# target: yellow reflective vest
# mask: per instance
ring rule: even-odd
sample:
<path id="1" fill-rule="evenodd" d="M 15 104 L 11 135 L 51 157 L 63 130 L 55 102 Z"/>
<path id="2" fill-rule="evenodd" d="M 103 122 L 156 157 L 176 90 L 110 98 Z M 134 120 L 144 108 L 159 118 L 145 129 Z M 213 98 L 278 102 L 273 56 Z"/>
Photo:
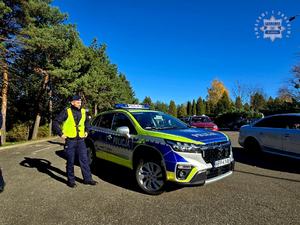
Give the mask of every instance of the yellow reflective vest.
<path id="1" fill-rule="evenodd" d="M 82 115 L 78 125 L 76 127 L 76 125 L 73 114 L 71 110 L 71 108 L 67 108 L 67 112 L 68 116 L 66 120 L 63 124 L 62 131 L 65 136 L 69 138 L 73 138 L 77 137 L 77 128 L 78 130 L 78 135 L 80 138 L 84 138 L 85 136 L 85 126 L 86 114 L 86 110 L 82 108 L 81 111 L 81 115 Z"/>

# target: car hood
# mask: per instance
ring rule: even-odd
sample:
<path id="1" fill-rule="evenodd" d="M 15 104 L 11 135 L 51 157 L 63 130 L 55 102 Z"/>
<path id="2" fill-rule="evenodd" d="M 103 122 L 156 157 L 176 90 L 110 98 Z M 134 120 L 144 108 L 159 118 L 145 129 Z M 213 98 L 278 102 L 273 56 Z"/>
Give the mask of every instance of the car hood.
<path id="1" fill-rule="evenodd" d="M 169 130 L 164 130 L 158 131 L 161 133 L 174 135 L 184 137 L 193 140 L 193 141 L 202 142 L 206 144 L 214 142 L 219 142 L 228 141 L 228 140 L 227 136 L 222 133 L 218 132 L 211 131 L 203 129 L 195 128 L 189 128 L 189 129 Z"/>

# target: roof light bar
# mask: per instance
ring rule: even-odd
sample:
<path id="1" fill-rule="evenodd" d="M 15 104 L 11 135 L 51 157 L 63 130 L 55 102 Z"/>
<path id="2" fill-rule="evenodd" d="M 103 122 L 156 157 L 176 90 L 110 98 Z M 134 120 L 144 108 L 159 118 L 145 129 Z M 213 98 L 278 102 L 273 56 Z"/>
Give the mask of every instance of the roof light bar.
<path id="1" fill-rule="evenodd" d="M 118 109 L 150 109 L 149 105 L 145 104 L 141 105 L 143 104 L 115 104 L 115 108 Z"/>

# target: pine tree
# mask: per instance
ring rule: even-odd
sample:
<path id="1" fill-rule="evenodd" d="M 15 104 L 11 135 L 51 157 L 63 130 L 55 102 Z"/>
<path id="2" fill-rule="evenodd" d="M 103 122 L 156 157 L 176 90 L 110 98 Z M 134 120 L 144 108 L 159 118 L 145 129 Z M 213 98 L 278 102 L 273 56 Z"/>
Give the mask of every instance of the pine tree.
<path id="1" fill-rule="evenodd" d="M 192 106 L 190 101 L 188 101 L 187 104 L 187 109 L 186 107 L 187 113 L 187 115 L 190 116 L 192 115 Z"/>
<path id="2" fill-rule="evenodd" d="M 178 118 L 182 117 L 186 117 L 187 115 L 187 110 L 185 105 L 183 104 L 182 104 L 178 106 L 177 109 L 177 116 Z"/>
<path id="3" fill-rule="evenodd" d="M 217 104 L 216 111 L 218 114 L 220 113 L 224 113 L 228 111 L 229 111 L 231 103 L 230 104 L 230 100 L 228 94 L 225 92 L 224 92 L 221 98 L 218 102 Z"/>
<path id="4" fill-rule="evenodd" d="M 169 114 L 175 116 L 173 117 L 177 117 L 177 110 L 175 102 L 172 100 L 171 99 L 169 106 L 168 112 Z"/>
<path id="5" fill-rule="evenodd" d="M 142 103 L 145 104 L 149 105 L 150 109 L 154 110 L 155 108 L 154 104 L 152 102 L 151 98 L 148 96 L 146 96 Z"/>
<path id="6" fill-rule="evenodd" d="M 192 115 L 197 115 L 196 107 L 196 103 L 195 100 L 193 100 L 192 105 Z"/>

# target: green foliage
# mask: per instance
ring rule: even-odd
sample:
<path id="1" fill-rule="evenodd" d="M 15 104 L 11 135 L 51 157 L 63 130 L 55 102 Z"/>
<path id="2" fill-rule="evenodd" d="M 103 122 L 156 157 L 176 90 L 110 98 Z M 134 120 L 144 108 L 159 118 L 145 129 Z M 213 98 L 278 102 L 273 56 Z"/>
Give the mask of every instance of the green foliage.
<path id="1" fill-rule="evenodd" d="M 251 96 L 251 107 L 254 111 L 258 112 L 263 109 L 264 109 L 266 103 L 265 100 L 264 96 L 260 93 L 256 92 L 258 93 L 255 93 L 255 94 Z"/>
<path id="2" fill-rule="evenodd" d="M 216 114 L 228 112 L 230 109 L 231 105 L 229 97 L 227 93 L 228 92 L 224 92 L 222 96 L 218 102 L 217 103 L 216 110 Z"/>
<path id="3" fill-rule="evenodd" d="M 188 101 L 187 104 L 186 110 L 186 114 L 190 116 L 192 115 L 192 105 L 190 101 Z"/>
<path id="4" fill-rule="evenodd" d="M 192 115 L 197 115 L 196 103 L 195 100 L 193 100 L 192 105 Z"/>
<path id="5" fill-rule="evenodd" d="M 49 129 L 49 124 L 45 124 L 45 125 L 39 127 L 38 134 L 38 138 L 42 138 L 49 137 L 49 131 L 50 127 Z"/>
<path id="6" fill-rule="evenodd" d="M 155 103 L 155 110 L 161 111 L 167 113 L 168 111 L 168 105 L 162 102 L 158 101 Z"/>
<path id="7" fill-rule="evenodd" d="M 30 127 L 28 123 L 16 123 L 11 130 L 7 132 L 7 136 L 6 136 L 8 141 L 12 142 L 23 141 L 28 140 L 29 136 Z"/>
<path id="8" fill-rule="evenodd" d="M 152 99 L 148 96 L 146 96 L 142 103 L 145 104 L 149 105 L 150 109 L 155 110 L 155 107 L 153 103 L 152 104 Z"/>
<path id="9" fill-rule="evenodd" d="M 1 25 L 10 30 L 10 34 L 4 34 L 0 28 L 0 37 L 5 37 L 13 39 L 14 45 L 10 45 L 9 51 L 13 51 L 10 68 L 14 76 L 10 83 L 8 108 L 10 113 L 8 115 L 8 127 L 13 128 L 17 117 L 22 122 L 33 120 L 38 111 L 42 118 L 42 123 L 46 123 L 50 120 L 49 105 L 49 91 L 52 90 L 52 95 L 54 116 L 67 105 L 68 97 L 76 94 L 80 94 L 84 100 L 85 107 L 100 111 L 112 108 L 115 103 L 137 103 L 138 101 L 130 84 L 125 75 L 119 72 L 117 66 L 111 63 L 106 53 L 106 46 L 98 44 L 96 40 L 88 47 L 84 46 L 74 25 L 66 23 L 67 15 L 61 12 L 58 8 L 51 6 L 51 0 L 38 0 L 22 1 L 24 0 L 4 1 L 0 1 L 0 18 L 4 16 L 8 20 L 2 20 Z M 40 127 L 39 132 L 41 136 L 48 135 L 47 128 Z M 48 82 L 45 77 L 49 78 Z"/>
<path id="10" fill-rule="evenodd" d="M 201 97 L 199 97 L 196 104 L 196 114 L 198 115 L 202 115 L 206 113 L 206 104 L 204 98 L 203 101 Z"/>
<path id="11" fill-rule="evenodd" d="M 178 118 L 187 116 L 187 109 L 185 105 L 183 104 L 182 104 L 178 106 L 177 109 L 177 116 Z"/>
<path id="12" fill-rule="evenodd" d="M 177 117 L 177 108 L 175 102 L 176 101 L 171 100 L 169 106 L 168 112 L 169 114 L 175 116 L 173 117 Z"/>

